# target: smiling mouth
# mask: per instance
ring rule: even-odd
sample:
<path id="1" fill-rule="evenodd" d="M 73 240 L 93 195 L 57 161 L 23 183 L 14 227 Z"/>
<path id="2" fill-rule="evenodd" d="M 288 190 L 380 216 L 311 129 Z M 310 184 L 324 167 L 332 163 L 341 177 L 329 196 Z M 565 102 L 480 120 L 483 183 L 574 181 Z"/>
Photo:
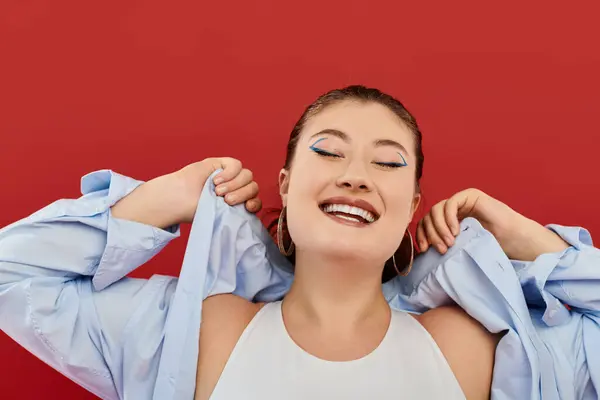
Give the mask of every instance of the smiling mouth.
<path id="1" fill-rule="evenodd" d="M 373 223 L 378 219 L 378 216 L 362 208 L 345 204 L 322 204 L 320 207 L 323 212 L 333 218 L 357 224 L 366 225 Z"/>

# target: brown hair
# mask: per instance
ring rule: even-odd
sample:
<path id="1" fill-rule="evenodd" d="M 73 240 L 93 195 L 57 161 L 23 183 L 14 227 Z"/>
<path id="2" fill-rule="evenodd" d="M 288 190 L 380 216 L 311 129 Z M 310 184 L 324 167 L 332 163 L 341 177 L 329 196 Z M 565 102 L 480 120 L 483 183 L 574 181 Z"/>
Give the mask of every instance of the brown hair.
<path id="1" fill-rule="evenodd" d="M 366 103 L 376 103 L 384 106 L 394 113 L 410 130 L 415 137 L 416 171 L 416 190 L 420 191 L 419 183 L 422 176 L 424 159 L 422 148 L 422 135 L 415 119 L 402 103 L 393 97 L 374 88 L 369 88 L 359 85 L 353 85 L 345 88 L 333 90 L 321 96 L 314 102 L 307 107 L 294 127 L 289 138 L 284 168 L 290 170 L 300 135 L 308 120 L 316 115 L 327 107 L 346 101 L 358 101 Z M 413 245 L 407 235 L 394 255 L 396 265 L 401 272 L 409 266 Z M 382 282 L 387 282 L 398 275 L 391 258 L 385 264 L 382 276 Z M 278 220 L 278 216 L 267 227 L 276 241 L 277 239 L 276 233 Z M 284 245 L 287 249 L 291 240 L 285 223 L 283 226 Z M 295 252 L 287 257 L 293 266 L 295 261 Z"/>

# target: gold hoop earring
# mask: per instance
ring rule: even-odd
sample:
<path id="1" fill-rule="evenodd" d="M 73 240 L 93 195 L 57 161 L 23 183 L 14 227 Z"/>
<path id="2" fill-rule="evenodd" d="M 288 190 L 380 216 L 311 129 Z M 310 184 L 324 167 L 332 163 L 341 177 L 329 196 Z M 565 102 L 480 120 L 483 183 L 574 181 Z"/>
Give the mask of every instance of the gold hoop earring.
<path id="1" fill-rule="evenodd" d="M 293 252 L 295 247 L 293 242 L 290 237 L 290 245 L 287 251 L 284 247 L 283 238 L 283 225 L 284 213 L 286 213 L 286 207 L 283 207 L 278 220 L 277 229 L 277 239 L 279 251 L 285 256 L 291 256 Z"/>
<path id="2" fill-rule="evenodd" d="M 395 259 L 395 253 L 393 254 L 392 259 L 394 267 L 396 271 L 399 276 L 407 276 L 410 272 L 412 268 L 414 259 L 414 248 L 413 239 L 412 235 L 408 229 L 407 229 L 406 233 L 407 232 L 410 239 L 411 253 L 410 264 L 409 262 L 408 268 L 401 272 L 397 266 Z"/>

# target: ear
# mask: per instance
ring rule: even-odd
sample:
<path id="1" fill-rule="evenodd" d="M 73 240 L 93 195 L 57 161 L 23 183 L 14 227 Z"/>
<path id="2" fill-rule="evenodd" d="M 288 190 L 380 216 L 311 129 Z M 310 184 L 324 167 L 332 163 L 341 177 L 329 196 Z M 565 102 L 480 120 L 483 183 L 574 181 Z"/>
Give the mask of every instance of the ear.
<path id="1" fill-rule="evenodd" d="M 419 193 L 415 193 L 415 194 L 412 201 L 410 215 L 410 220 L 412 220 L 416 211 L 417 211 L 420 204 L 421 198 L 421 194 Z"/>
<path id="2" fill-rule="evenodd" d="M 285 169 L 281 169 L 279 176 L 279 184 L 280 194 L 283 207 L 287 206 L 287 197 L 289 186 L 289 173 L 290 172 Z"/>

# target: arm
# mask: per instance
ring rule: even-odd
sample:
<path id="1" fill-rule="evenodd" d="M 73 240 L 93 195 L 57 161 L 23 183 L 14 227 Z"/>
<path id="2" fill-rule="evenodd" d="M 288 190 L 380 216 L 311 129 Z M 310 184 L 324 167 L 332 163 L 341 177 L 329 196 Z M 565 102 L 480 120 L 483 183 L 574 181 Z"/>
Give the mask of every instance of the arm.
<path id="1" fill-rule="evenodd" d="M 447 304 L 448 299 L 441 295 L 434 299 L 426 292 L 435 293 L 436 280 L 444 286 L 444 291 L 457 303 L 492 332 L 509 329 L 498 348 L 499 356 L 496 361 L 494 379 L 497 394 L 517 388 L 516 381 L 523 386 L 517 392 L 528 390 L 531 397 L 540 388 L 540 393 L 547 397 L 575 398 L 577 394 L 600 387 L 600 360 L 596 351 L 600 323 L 598 285 L 600 278 L 598 271 L 599 251 L 593 247 L 588 232 L 579 228 L 566 228 L 555 225 L 545 227 L 519 214 L 504 204 L 477 190 L 469 189 L 437 204 L 420 224 L 417 235 L 422 250 L 432 244 L 446 260 L 457 256 L 454 239 L 459 221 L 468 217 L 475 217 L 487 231 L 480 233 L 479 243 L 464 249 L 469 257 L 453 267 L 437 268 L 438 263 L 431 264 L 432 279 L 425 271 L 414 277 L 412 285 L 421 293 L 412 297 L 424 305 Z M 510 374 L 515 368 L 529 365 L 529 373 L 524 372 L 509 382 L 502 374 Z M 467 268 L 472 260 L 479 266 L 474 270 Z M 494 240 L 486 239 L 486 232 L 492 233 Z M 432 251 L 422 257 L 436 258 Z M 457 244 L 465 241 L 459 235 L 456 239 Z M 524 351 L 519 354 L 515 350 L 521 346 Z M 498 243 L 501 247 L 501 254 L 495 248 Z M 460 276 L 460 281 L 447 281 Z"/>
<path id="2" fill-rule="evenodd" d="M 173 277 L 155 276 L 148 280 L 124 278 L 128 273 L 151 258 L 179 233 L 177 228 L 162 229 L 180 220 L 191 220 L 194 216 L 180 213 L 189 203 L 194 214 L 200 192 L 192 190 L 196 197 L 193 202 L 176 190 L 182 180 L 161 177 L 144 184 L 108 171 L 102 171 L 85 177 L 82 182 L 84 196 L 77 200 L 61 200 L 28 217 L 0 231 L 0 328 L 29 351 L 71 379 L 102 398 L 151 398 L 157 377 L 164 336 L 163 331 L 171 306 L 177 282 Z M 240 173 L 233 180 L 225 181 L 231 191 L 239 193 L 237 204 L 250 198 L 250 205 L 260 205 L 251 184 L 244 183 L 248 176 L 238 180 Z M 197 163 L 183 169 L 184 173 L 175 176 L 186 178 L 201 189 L 212 170 L 212 164 L 206 170 Z M 221 165 L 224 169 L 221 175 L 231 174 L 236 169 Z M 176 203 L 184 198 L 185 203 Z"/>
<path id="3" fill-rule="evenodd" d="M 158 347 L 161 332 L 151 327 L 159 326 L 168 311 L 168 303 L 176 282 L 172 277 L 154 277 L 149 280 L 121 278 L 159 252 L 167 243 L 178 235 L 177 229 L 171 232 L 138 223 L 114 218 L 109 210 L 113 204 L 139 187 L 142 183 L 108 171 L 102 171 L 84 177 L 82 181 L 83 197 L 77 200 L 60 200 L 0 231 L 0 328 L 34 355 L 90 391 L 103 398 L 124 398 L 131 389 L 147 394 L 149 384 L 144 380 L 152 378 L 152 365 L 157 362 L 158 351 L 143 356 L 144 348 L 133 345 L 135 337 L 125 332 L 145 330 L 145 335 L 138 345 Z"/>
<path id="4" fill-rule="evenodd" d="M 549 345 L 539 334 L 526 303 L 515 271 L 496 239 L 474 219 L 468 218 L 461 222 L 461 233 L 456 239 L 456 243 L 443 255 L 435 251 L 428 251 L 417 259 L 413 268 L 416 277 L 409 276 L 397 280 L 383 289 L 391 305 L 400 308 L 406 308 L 428 315 L 438 308 L 454 304 L 459 306 L 471 317 L 497 338 L 499 334 L 503 335 L 496 348 L 491 390 L 492 398 L 505 399 L 576 398 L 568 394 L 574 392 L 571 376 L 588 373 L 582 366 L 583 360 L 563 353 L 561 348 Z M 456 338 L 457 344 L 450 343 L 466 358 L 475 357 L 476 363 L 483 371 L 488 354 L 484 350 L 487 335 L 479 336 L 472 330 L 466 337 L 466 342 L 460 342 L 463 338 Z M 482 352 L 478 356 L 467 344 L 473 340 L 474 350 Z M 567 335 L 563 340 L 572 344 L 571 337 Z M 485 382 L 485 377 L 479 376 L 476 380 Z M 458 372 L 453 368 L 462 386 Z M 589 380 L 589 374 L 581 378 Z M 564 393 L 562 397 L 558 396 L 558 392 Z M 450 333 L 452 325 L 447 325 Z"/>
<path id="5" fill-rule="evenodd" d="M 426 250 L 431 243 L 443 255 L 454 242 L 460 220 L 467 217 L 475 217 L 497 240 L 517 271 L 527 303 L 531 308 L 544 309 L 543 321 L 550 326 L 561 324 L 570 316 L 563 304 L 567 304 L 577 311 L 600 317 L 600 293 L 598 289 L 600 282 L 600 250 L 593 247 L 589 233 L 582 228 L 568 228 L 557 225 L 544 226 L 516 212 L 506 205 L 476 189 L 467 189 L 435 205 L 419 224 L 417 236 L 421 250 Z"/>

